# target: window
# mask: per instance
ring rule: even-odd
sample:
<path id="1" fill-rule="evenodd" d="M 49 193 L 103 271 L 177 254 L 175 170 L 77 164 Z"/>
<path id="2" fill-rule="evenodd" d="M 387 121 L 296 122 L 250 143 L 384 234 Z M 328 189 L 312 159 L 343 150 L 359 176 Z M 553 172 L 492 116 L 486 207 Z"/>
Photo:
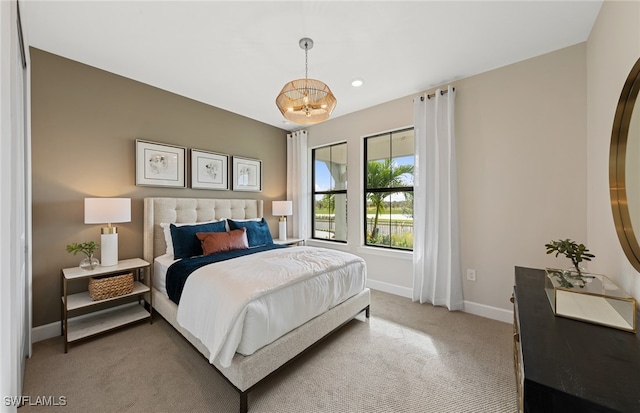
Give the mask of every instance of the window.
<path id="1" fill-rule="evenodd" d="M 414 132 L 411 128 L 364 138 L 365 168 L 364 172 L 365 180 L 364 184 L 365 208 L 365 245 L 407 250 L 413 250 L 413 194 L 414 172 Z"/>
<path id="2" fill-rule="evenodd" d="M 347 242 L 347 143 L 341 143 L 313 149 L 312 154 L 313 209 L 312 238 L 343 242 Z"/>

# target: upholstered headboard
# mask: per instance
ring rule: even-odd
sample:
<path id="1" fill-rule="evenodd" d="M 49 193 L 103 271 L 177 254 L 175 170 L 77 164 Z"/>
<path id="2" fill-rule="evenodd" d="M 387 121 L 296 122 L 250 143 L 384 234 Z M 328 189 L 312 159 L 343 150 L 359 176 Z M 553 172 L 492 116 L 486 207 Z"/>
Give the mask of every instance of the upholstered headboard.
<path id="1" fill-rule="evenodd" d="M 235 219 L 263 218 L 263 200 L 231 199 L 187 198 L 178 198 L 154 197 L 144 199 L 144 224 L 143 247 L 143 258 L 150 263 L 152 268 L 155 257 L 162 255 L 166 252 L 166 245 L 163 230 L 159 223 L 190 223 L 203 222 L 228 218 Z"/>

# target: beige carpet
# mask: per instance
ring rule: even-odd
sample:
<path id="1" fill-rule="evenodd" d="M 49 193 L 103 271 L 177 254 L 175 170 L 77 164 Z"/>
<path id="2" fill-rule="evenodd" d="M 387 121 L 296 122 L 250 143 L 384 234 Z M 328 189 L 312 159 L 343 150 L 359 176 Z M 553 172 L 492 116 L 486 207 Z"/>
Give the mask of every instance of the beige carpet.
<path id="1" fill-rule="evenodd" d="M 354 320 L 302 357 L 255 387 L 249 394 L 249 412 L 297 413 L 308 412 L 367 413 L 418 412 L 449 413 L 516 412 L 516 389 L 512 361 L 512 325 L 467 314 L 415 303 L 408 299 L 372 290 L 372 309 L 370 322 Z M 34 401 L 39 396 L 65 397 L 67 405 L 63 407 L 22 406 L 18 412 L 237 412 L 239 408 L 238 394 L 171 326 L 158 316 L 152 325 L 140 324 L 70 346 L 69 353 L 64 354 L 62 337 L 57 337 L 34 344 L 33 357 L 27 361 L 24 391 Z"/>

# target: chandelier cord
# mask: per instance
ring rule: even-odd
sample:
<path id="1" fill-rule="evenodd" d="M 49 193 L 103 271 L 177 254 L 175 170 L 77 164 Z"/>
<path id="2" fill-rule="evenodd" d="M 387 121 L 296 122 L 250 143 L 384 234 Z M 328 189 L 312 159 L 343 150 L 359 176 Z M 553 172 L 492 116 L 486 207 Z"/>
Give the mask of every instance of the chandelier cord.
<path id="1" fill-rule="evenodd" d="M 305 79 L 308 79 L 308 42 L 305 42 Z"/>

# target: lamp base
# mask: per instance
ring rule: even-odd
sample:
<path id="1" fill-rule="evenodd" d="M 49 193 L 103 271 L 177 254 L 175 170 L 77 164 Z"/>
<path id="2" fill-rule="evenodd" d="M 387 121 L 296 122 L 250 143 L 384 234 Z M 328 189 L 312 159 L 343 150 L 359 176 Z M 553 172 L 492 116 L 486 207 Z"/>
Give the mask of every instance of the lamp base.
<path id="1" fill-rule="evenodd" d="M 282 241 L 286 241 L 287 239 L 287 229 L 286 220 L 283 220 L 279 221 L 279 240 Z"/>
<path id="2" fill-rule="evenodd" d="M 118 264 L 118 236 L 117 232 L 113 233 L 105 233 L 101 234 L 101 266 L 113 266 Z"/>

